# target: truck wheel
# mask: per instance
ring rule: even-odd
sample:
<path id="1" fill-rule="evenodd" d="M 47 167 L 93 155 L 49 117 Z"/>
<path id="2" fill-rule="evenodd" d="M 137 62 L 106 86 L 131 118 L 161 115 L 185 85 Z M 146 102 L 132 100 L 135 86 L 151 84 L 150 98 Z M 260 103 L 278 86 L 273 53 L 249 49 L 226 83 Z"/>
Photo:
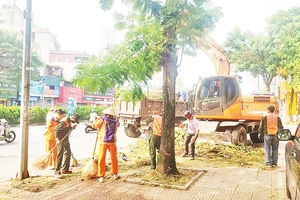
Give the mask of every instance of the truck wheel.
<path id="1" fill-rule="evenodd" d="M 131 125 L 128 125 L 128 127 L 125 127 L 124 130 L 125 134 L 129 137 L 134 138 L 138 138 L 141 134 L 141 132 L 136 128 Z"/>
<path id="2" fill-rule="evenodd" d="M 239 143 L 243 143 L 245 146 L 247 142 L 247 134 L 246 130 L 243 126 L 239 126 L 235 128 L 232 132 L 231 143 L 235 145 L 237 145 Z"/>
<path id="3" fill-rule="evenodd" d="M 250 137 L 253 143 L 264 143 L 264 138 L 263 137 L 261 138 L 258 137 L 258 132 L 256 133 L 250 133 Z"/>

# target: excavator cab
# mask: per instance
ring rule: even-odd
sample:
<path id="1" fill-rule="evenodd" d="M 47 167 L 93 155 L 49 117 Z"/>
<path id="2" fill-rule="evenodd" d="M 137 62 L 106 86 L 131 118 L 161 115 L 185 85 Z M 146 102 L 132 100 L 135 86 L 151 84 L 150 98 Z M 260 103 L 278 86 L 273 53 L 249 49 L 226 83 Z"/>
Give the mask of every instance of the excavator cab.
<path id="1" fill-rule="evenodd" d="M 207 77 L 203 79 L 199 82 L 195 92 L 196 95 L 195 100 L 195 111 L 197 115 L 208 116 L 212 115 L 215 116 L 220 116 L 224 115 L 224 110 L 225 110 L 235 103 L 238 98 L 241 94 L 239 85 L 238 80 L 235 76 L 229 76 L 217 76 Z"/>

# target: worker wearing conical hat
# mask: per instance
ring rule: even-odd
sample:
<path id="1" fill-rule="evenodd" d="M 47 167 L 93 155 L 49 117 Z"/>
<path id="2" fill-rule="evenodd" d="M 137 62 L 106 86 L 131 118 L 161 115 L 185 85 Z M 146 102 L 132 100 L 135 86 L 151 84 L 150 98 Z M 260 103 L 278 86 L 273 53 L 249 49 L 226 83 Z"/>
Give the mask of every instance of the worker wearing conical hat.
<path id="1" fill-rule="evenodd" d="M 97 118 L 92 125 L 94 129 L 95 128 L 99 130 L 98 131 L 97 137 L 99 146 L 98 147 L 98 170 L 99 182 L 103 182 L 105 174 L 105 162 L 107 148 L 109 150 L 111 155 L 112 171 L 113 176 L 115 180 L 119 178 L 118 171 L 118 165 L 117 152 L 116 141 L 117 139 L 116 134 L 118 126 L 118 122 L 116 118 L 118 115 L 114 108 L 110 107 L 106 109 L 101 112 L 105 115 L 102 117 L 97 117 Z"/>

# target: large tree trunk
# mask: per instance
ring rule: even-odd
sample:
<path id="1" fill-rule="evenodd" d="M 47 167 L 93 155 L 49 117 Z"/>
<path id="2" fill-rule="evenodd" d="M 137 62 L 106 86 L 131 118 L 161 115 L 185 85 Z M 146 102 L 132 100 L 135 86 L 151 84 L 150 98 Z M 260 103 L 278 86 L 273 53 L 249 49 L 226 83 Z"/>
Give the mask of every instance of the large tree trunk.
<path id="1" fill-rule="evenodd" d="M 162 174 L 170 175 L 168 174 L 177 174 L 178 172 L 176 165 L 174 143 L 175 139 L 174 135 L 175 129 L 175 90 L 177 71 L 176 66 L 177 56 L 176 47 L 174 43 L 176 41 L 175 28 L 170 27 L 166 28 L 165 33 L 164 32 L 165 38 L 169 41 L 166 45 L 166 48 L 163 54 L 162 60 L 163 72 L 163 103 L 164 107 L 163 118 L 163 132 L 161 138 L 160 157 L 159 162 L 156 170 Z"/>

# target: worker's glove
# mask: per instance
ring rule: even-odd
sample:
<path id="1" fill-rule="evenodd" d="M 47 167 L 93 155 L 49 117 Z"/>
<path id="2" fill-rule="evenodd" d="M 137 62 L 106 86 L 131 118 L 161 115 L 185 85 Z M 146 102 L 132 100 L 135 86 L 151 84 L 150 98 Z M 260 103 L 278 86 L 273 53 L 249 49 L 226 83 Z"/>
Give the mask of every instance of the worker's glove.
<path id="1" fill-rule="evenodd" d="M 76 130 L 77 124 L 73 125 L 72 127 L 73 131 L 75 128 Z"/>
<path id="2" fill-rule="evenodd" d="M 264 134 L 262 133 L 258 133 L 258 137 L 261 141 L 264 137 Z"/>

